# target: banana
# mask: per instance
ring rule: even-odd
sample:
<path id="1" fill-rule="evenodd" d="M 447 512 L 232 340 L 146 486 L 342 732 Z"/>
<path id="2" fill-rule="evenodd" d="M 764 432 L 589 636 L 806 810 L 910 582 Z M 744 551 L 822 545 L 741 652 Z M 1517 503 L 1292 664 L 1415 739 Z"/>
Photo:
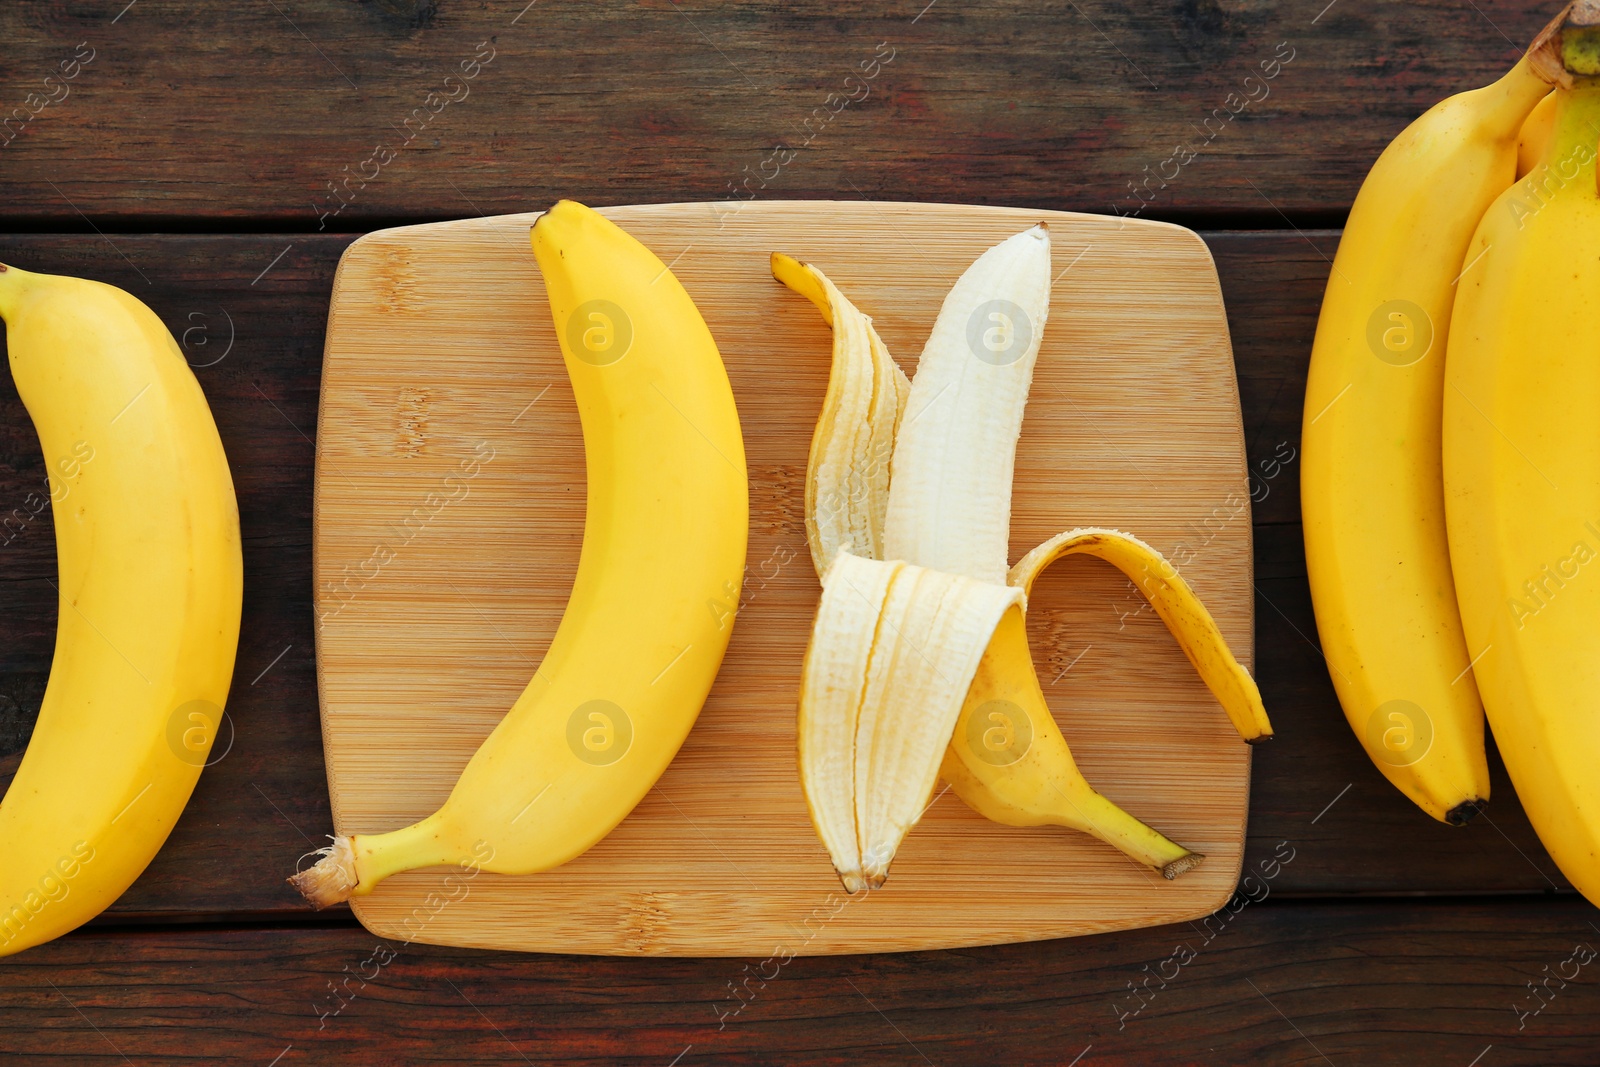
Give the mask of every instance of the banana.
<path id="1" fill-rule="evenodd" d="M 817 484 L 862 484 L 860 472 L 877 473 L 886 430 L 893 450 L 887 507 L 873 491 L 839 494 L 845 508 L 819 515 L 817 527 L 847 530 L 812 546 L 824 587 L 806 656 L 799 705 L 799 769 L 811 817 L 848 892 L 882 886 L 894 853 L 921 814 L 940 775 L 980 814 L 1010 825 L 1058 824 L 1086 831 L 1173 879 L 1204 859 L 1139 822 L 1092 788 L 1079 771 L 1041 692 L 1025 636 L 1026 593 L 1038 572 L 1061 555 L 1084 551 L 1108 560 L 1136 580 L 1247 739 L 1271 735 L 1255 684 L 1232 656 L 1209 614 L 1168 562 L 1143 541 L 1108 529 L 1075 530 L 1051 539 L 1006 572 L 1015 448 L 1049 303 L 1049 238 L 1039 225 L 989 249 L 963 274 L 944 302 L 904 402 L 888 399 L 896 381 L 879 360 L 888 358 L 866 320 L 817 269 L 774 254 L 773 274 L 829 314 L 835 330 L 832 378 L 813 442 L 810 481 Z"/>
<path id="2" fill-rule="evenodd" d="M 1475 670 L 1489 720 L 1512 782 L 1537 834 L 1564 875 L 1593 903 L 1600 894 L 1600 660 L 1594 653 L 1600 618 L 1600 444 L 1592 429 L 1600 401 L 1600 347 L 1594 332 L 1594 298 L 1600 290 L 1600 200 L 1596 184 L 1596 140 L 1600 125 L 1600 17 L 1580 6 L 1548 47 L 1568 88 L 1557 87 L 1553 132 L 1541 163 L 1488 208 L 1468 250 L 1482 260 L 1457 292 L 1449 340 L 1443 426 L 1443 471 L 1451 560 L 1467 638 L 1482 654 Z"/>
<path id="3" fill-rule="evenodd" d="M 315 866 L 291 880 L 318 907 L 371 891 L 383 879 L 402 870 L 467 862 L 494 873 L 527 874 L 555 867 L 585 852 L 623 820 L 667 768 L 699 714 L 723 658 L 739 602 L 748 535 L 748 485 L 742 436 L 729 380 L 714 340 L 683 285 L 652 252 L 603 216 L 573 201 L 561 201 L 535 221 L 531 236 L 583 427 L 588 489 L 584 540 L 570 601 L 548 651 L 522 695 L 473 756 L 441 810 L 411 826 L 380 834 L 340 835 Z"/>
<path id="4" fill-rule="evenodd" d="M 798 710 L 799 772 L 814 824 L 848 892 L 882 885 L 896 849 L 926 806 L 970 681 L 1001 618 L 1023 595 L 1004 582 L 1014 448 L 1049 301 L 1049 238 L 1037 225 L 986 251 L 958 280 L 941 307 L 901 412 L 894 417 L 888 498 L 880 512 L 873 494 L 850 500 L 843 520 L 868 532 L 853 539 L 863 553 L 881 545 L 882 560 L 840 548 L 822 572 L 823 589 L 806 654 Z M 872 451 L 889 419 L 858 403 L 854 423 L 842 422 L 832 398 L 877 365 L 873 347 L 829 295 L 835 321 L 835 357 L 828 393 L 814 439 L 831 442 L 844 469 L 871 472 L 878 466 Z M 773 257 L 774 276 L 815 301 L 807 288 L 834 289 L 817 270 L 796 271 L 787 257 Z M 870 378 L 899 393 L 892 374 L 874 373 Z M 948 537 L 931 527 L 942 517 L 949 520 Z M 1003 485 L 989 477 L 1004 466 Z M 813 468 L 809 481 L 829 477 Z M 1023 305 L 1005 298 L 1015 291 Z"/>
<path id="5" fill-rule="evenodd" d="M 0 267 L 0 302 L 13 378 L 39 436 L 48 472 L 57 543 L 59 612 L 54 661 L 31 741 L 0 808 L 0 957 L 20 951 L 70 931 L 103 911 L 141 874 L 162 845 L 190 797 L 219 726 L 235 663 L 242 601 L 242 561 L 237 507 L 226 457 L 203 393 L 167 328 L 145 304 L 108 284 Z"/>
<path id="6" fill-rule="evenodd" d="M 1551 92 L 1542 98 L 1524 122 L 1518 134 L 1516 178 L 1520 179 L 1528 174 L 1544 156 L 1553 127 L 1556 98 Z"/>
<path id="7" fill-rule="evenodd" d="M 1361 186 L 1344 231 L 1324 298 L 1308 374 L 1302 437 L 1301 499 L 1309 583 L 1324 656 L 1344 713 L 1360 741 L 1382 774 L 1429 815 L 1452 824 L 1465 823 L 1488 800 L 1490 788 L 1483 739 L 1483 714 L 1470 664 L 1484 646 L 1463 636 L 1445 531 L 1440 449 L 1445 343 L 1458 276 L 1480 281 L 1482 265 L 1466 248 L 1479 218 L 1515 176 L 1519 129 L 1549 88 L 1525 57 L 1495 84 L 1448 98 L 1417 119 L 1386 148 Z"/>

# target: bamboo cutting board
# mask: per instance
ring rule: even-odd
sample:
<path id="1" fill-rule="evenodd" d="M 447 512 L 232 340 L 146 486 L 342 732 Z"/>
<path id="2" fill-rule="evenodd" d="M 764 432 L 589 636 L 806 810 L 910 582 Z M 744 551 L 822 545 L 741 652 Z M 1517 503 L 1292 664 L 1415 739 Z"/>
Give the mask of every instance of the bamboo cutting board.
<path id="1" fill-rule="evenodd" d="M 1208 860 L 1173 883 L 1083 834 L 991 824 L 942 791 L 899 851 L 884 889 L 847 899 L 808 820 L 795 766 L 796 683 L 819 588 L 805 543 L 802 478 L 830 361 L 830 329 L 811 305 L 770 278 L 767 255 L 775 249 L 818 264 L 868 315 L 909 374 L 948 287 L 983 249 L 1039 220 L 1049 221 L 1057 279 L 1017 458 L 1011 558 L 1073 525 L 1112 525 L 1148 540 L 1177 562 L 1247 666 L 1253 660 L 1251 525 L 1237 388 L 1218 281 L 1208 250 L 1194 233 L 1166 224 L 1044 211 L 863 201 L 631 206 L 605 210 L 672 267 L 702 311 L 726 361 L 743 425 L 751 483 L 751 532 L 744 600 L 720 676 L 682 752 L 641 805 L 602 843 L 561 869 L 524 877 L 478 875 L 463 892 L 446 867 L 394 876 L 352 906 L 368 930 L 394 940 L 512 949 L 606 954 L 776 956 L 937 948 L 1041 939 L 1196 919 L 1226 902 L 1241 869 L 1250 752 L 1134 586 L 1106 564 L 1080 557 L 1061 561 L 1037 583 L 1027 621 L 1042 683 L 1087 778 L 1116 802 Z M 581 433 L 523 214 L 386 230 L 358 240 L 344 255 L 333 287 L 322 387 L 314 510 L 321 714 L 335 826 L 343 835 L 394 830 L 437 809 L 472 754 L 530 679 L 566 605 L 581 542 L 586 487 Z"/>

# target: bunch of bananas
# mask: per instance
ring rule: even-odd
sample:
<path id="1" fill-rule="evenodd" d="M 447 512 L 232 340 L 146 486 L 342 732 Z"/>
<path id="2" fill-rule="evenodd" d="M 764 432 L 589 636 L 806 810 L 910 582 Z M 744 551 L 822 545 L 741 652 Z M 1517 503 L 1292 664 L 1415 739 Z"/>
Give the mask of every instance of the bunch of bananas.
<path id="1" fill-rule="evenodd" d="M 1600 289 L 1600 202 L 1595 163 L 1600 124 L 1600 3 L 1584 0 L 1561 12 L 1510 72 L 1490 86 L 1447 99 L 1418 119 L 1385 150 L 1360 190 L 1334 262 L 1313 350 L 1305 408 L 1302 491 L 1307 562 L 1318 627 L 1334 685 L 1351 726 L 1384 775 L 1434 818 L 1462 824 L 1488 800 L 1484 712 L 1531 823 L 1561 870 L 1592 902 L 1600 895 L 1600 567 L 1588 566 L 1600 556 L 1600 442 L 1591 430 L 1600 402 L 1600 350 L 1591 319 Z"/>

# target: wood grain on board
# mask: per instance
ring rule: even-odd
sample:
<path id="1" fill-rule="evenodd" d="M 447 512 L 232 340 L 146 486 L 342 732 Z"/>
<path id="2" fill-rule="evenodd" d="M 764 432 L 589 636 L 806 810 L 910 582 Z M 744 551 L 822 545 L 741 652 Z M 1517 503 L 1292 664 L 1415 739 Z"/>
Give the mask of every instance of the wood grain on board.
<path id="1" fill-rule="evenodd" d="M 909 371 L 951 284 L 984 249 L 1038 221 L 1049 221 L 1056 279 L 1016 463 L 1012 558 L 1063 529 L 1102 524 L 1134 532 L 1178 559 L 1243 662 L 1251 661 L 1250 525 L 1237 394 L 1220 292 L 1209 252 L 1195 234 L 1164 224 L 1007 209 L 845 202 L 757 202 L 724 216 L 702 203 L 609 209 L 606 213 L 673 267 L 718 340 L 738 404 L 752 482 L 749 563 L 734 638 L 703 714 L 670 768 L 635 811 L 595 848 L 552 872 L 489 877 L 419 936 L 431 942 L 553 951 L 696 955 L 750 954 L 789 940 L 803 953 L 859 952 L 1009 942 L 1198 918 L 1222 904 L 1237 880 L 1248 795 L 1249 752 L 1157 617 L 1109 565 L 1080 558 L 1055 566 L 1035 587 L 1028 623 L 1036 662 L 1085 775 L 1111 798 L 1208 860 L 1173 883 L 1092 839 L 1055 828 L 1000 828 L 949 795 L 938 796 L 897 855 L 888 886 L 809 934 L 805 921 L 840 888 L 807 814 L 795 764 L 795 704 L 800 667 L 820 589 L 804 544 L 803 487 L 807 450 L 826 386 L 832 336 L 815 309 L 769 276 L 774 249 L 816 264 L 865 312 Z M 349 248 L 335 282 L 323 376 L 315 518 L 319 669 L 324 737 L 336 830 L 346 835 L 398 829 L 436 810 L 472 754 L 527 684 L 565 608 L 583 529 L 585 470 L 578 420 L 522 215 L 375 232 Z M 443 884 L 449 867 L 396 875 L 351 905 L 370 930 L 396 934 Z M 445 492 L 444 479 L 471 457 L 479 469 L 466 493 Z"/>

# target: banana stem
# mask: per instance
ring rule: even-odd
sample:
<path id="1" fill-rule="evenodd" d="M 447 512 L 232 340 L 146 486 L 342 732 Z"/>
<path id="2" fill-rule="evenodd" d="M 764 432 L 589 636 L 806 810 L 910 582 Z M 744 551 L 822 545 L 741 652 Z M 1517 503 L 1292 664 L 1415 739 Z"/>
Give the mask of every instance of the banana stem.
<path id="1" fill-rule="evenodd" d="M 352 895 L 366 895 L 385 878 L 403 871 L 458 862 L 460 849 L 437 812 L 420 822 L 389 833 L 370 835 L 337 836 L 330 847 L 318 851 L 321 857 L 313 867 L 287 880 L 318 910 L 349 899 Z"/>
<path id="2" fill-rule="evenodd" d="M 1600 73 L 1600 0 L 1574 0 L 1551 20 L 1538 34 L 1525 54 L 1525 59 L 1534 73 L 1543 81 L 1559 88 L 1572 89 L 1578 81 L 1587 80 Z"/>
<path id="3" fill-rule="evenodd" d="M 353 836 L 354 868 L 360 879 L 352 892 L 356 895 L 365 895 L 386 878 L 404 871 L 456 863 L 470 855 L 454 833 L 449 830 L 444 818 L 447 807 L 414 824 L 387 833 Z"/>
<path id="4" fill-rule="evenodd" d="M 1184 848 L 1127 813 L 1080 778 L 1065 790 L 1055 786 L 1063 801 L 1056 813 L 1057 824 L 1087 833 L 1140 862 L 1159 870 L 1165 879 L 1170 880 L 1199 865 L 1205 855 Z"/>

